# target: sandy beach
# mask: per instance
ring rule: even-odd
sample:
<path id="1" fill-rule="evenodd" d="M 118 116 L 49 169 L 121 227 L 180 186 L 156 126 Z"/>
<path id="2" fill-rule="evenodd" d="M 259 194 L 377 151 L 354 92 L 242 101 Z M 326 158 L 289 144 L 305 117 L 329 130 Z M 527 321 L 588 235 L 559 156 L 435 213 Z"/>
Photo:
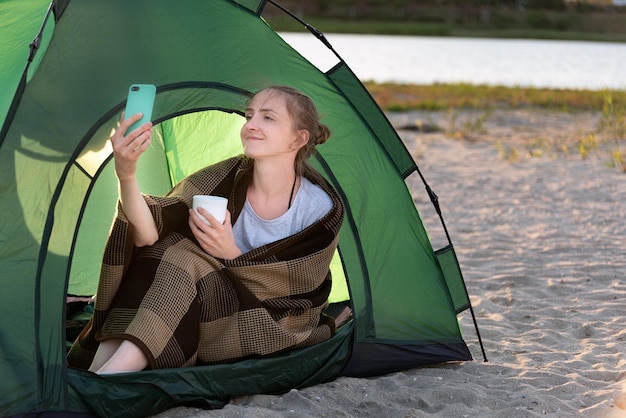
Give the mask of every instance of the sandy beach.
<path id="1" fill-rule="evenodd" d="M 257 395 L 235 398 L 221 410 L 209 411 L 180 407 L 161 413 L 156 417 L 462 417 L 626 417 L 626 173 L 608 164 L 614 144 L 594 149 L 584 159 L 576 143 L 594 132 L 602 115 L 594 113 L 556 113 L 544 111 L 521 110 L 517 111 L 495 111 L 471 129 L 451 134 L 402 129 L 398 131 L 417 161 L 424 176 L 439 197 L 445 220 L 457 252 L 489 359 L 484 363 L 470 314 L 466 311 L 459 316 L 462 331 L 475 359 L 471 362 L 437 365 L 367 379 L 345 378 L 277 396 Z M 394 126 L 429 125 L 452 131 L 451 127 L 479 120 L 483 115 L 476 113 L 407 112 L 388 115 Z M 442 232 L 418 177 L 413 175 L 408 181 L 435 245 L 442 244 Z"/>

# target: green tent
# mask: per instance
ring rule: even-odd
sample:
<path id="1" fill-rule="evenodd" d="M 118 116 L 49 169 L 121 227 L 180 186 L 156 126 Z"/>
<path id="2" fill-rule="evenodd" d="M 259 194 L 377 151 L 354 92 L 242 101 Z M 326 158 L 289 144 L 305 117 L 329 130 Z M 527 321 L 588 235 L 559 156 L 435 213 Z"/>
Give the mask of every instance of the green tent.
<path id="1" fill-rule="evenodd" d="M 357 78 L 319 32 L 306 25 L 337 58 L 336 65 L 323 72 L 285 42 L 271 27 L 271 13 L 285 12 L 279 5 L 262 0 L 56 0 L 5 0 L 0 5 L 0 316 L 0 413 L 4 416 L 75 413 L 108 416 L 140 416 L 152 414 L 177 405 L 193 403 L 208 407 L 220 406 L 232 396 L 250 393 L 275 393 L 330 380 L 339 375 L 370 376 L 438 362 L 470 360 L 471 355 L 460 333 L 456 315 L 471 306 L 452 246 L 434 251 L 404 179 L 419 170 L 393 128 Z M 269 84 L 288 84 L 312 96 L 333 134 L 312 163 L 339 191 L 347 210 L 334 267 L 333 303 L 350 303 L 354 317 L 325 343 L 273 357 L 225 365 L 102 376 L 68 368 L 65 363 L 67 295 L 90 295 L 95 292 L 103 248 L 115 209 L 117 189 L 108 139 L 122 112 L 129 84 L 150 82 L 158 87 L 153 117 L 157 139 L 141 160 L 139 180 L 144 193 L 163 194 L 190 172 L 241 152 L 239 137 L 243 107 L 251 94 Z"/>

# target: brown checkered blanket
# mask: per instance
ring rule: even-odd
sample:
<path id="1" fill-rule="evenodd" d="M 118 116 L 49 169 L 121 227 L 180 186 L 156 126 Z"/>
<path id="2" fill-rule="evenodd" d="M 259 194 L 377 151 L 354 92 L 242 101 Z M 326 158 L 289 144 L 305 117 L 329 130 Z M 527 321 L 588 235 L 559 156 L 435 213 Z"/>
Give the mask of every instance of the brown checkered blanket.
<path id="1" fill-rule="evenodd" d="M 105 251 L 93 318 L 74 343 L 68 354 L 69 366 L 88 369 L 100 339 L 121 338 L 132 340 L 147 354 L 150 368 L 164 368 L 235 361 L 240 359 L 263 356 L 299 347 L 311 345 L 329 338 L 334 331 L 334 321 L 323 314 L 331 286 L 331 279 L 328 267 L 337 245 L 339 231 L 343 218 L 343 207 L 337 194 L 320 175 L 309 169 L 306 176 L 319 185 L 330 195 L 334 203 L 333 209 L 319 221 L 297 234 L 253 250 L 233 260 L 217 259 L 205 253 L 199 246 L 188 226 L 188 211 L 194 194 L 212 194 L 229 197 L 229 208 L 234 223 L 242 208 L 251 176 L 252 161 L 244 157 L 236 157 L 201 170 L 182 181 L 165 197 L 145 196 L 160 232 L 160 240 L 152 246 L 140 248 L 132 247 L 132 231 L 122 211 L 118 210 Z"/>

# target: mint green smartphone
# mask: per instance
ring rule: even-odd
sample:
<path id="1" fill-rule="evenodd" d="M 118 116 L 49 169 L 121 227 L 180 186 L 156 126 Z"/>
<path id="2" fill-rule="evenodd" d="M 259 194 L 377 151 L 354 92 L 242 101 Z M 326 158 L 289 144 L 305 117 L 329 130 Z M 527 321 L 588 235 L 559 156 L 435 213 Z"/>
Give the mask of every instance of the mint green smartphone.
<path id="1" fill-rule="evenodd" d="M 143 115 L 141 119 L 130 126 L 126 132 L 130 132 L 138 127 L 142 124 L 151 120 L 156 91 L 156 86 L 149 84 L 133 84 L 129 88 L 125 112 L 124 114 L 125 120 L 138 113 L 142 113 Z"/>

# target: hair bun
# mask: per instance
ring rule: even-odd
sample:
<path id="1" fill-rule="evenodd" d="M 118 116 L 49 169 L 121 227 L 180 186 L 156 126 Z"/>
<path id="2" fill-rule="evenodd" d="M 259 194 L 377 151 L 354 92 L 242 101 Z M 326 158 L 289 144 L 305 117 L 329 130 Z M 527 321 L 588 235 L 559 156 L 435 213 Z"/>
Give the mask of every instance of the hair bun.
<path id="1" fill-rule="evenodd" d="M 329 137 L 331 133 L 329 128 L 325 125 L 323 124 L 319 124 L 319 133 L 314 142 L 315 145 L 320 145 L 325 143 Z"/>

